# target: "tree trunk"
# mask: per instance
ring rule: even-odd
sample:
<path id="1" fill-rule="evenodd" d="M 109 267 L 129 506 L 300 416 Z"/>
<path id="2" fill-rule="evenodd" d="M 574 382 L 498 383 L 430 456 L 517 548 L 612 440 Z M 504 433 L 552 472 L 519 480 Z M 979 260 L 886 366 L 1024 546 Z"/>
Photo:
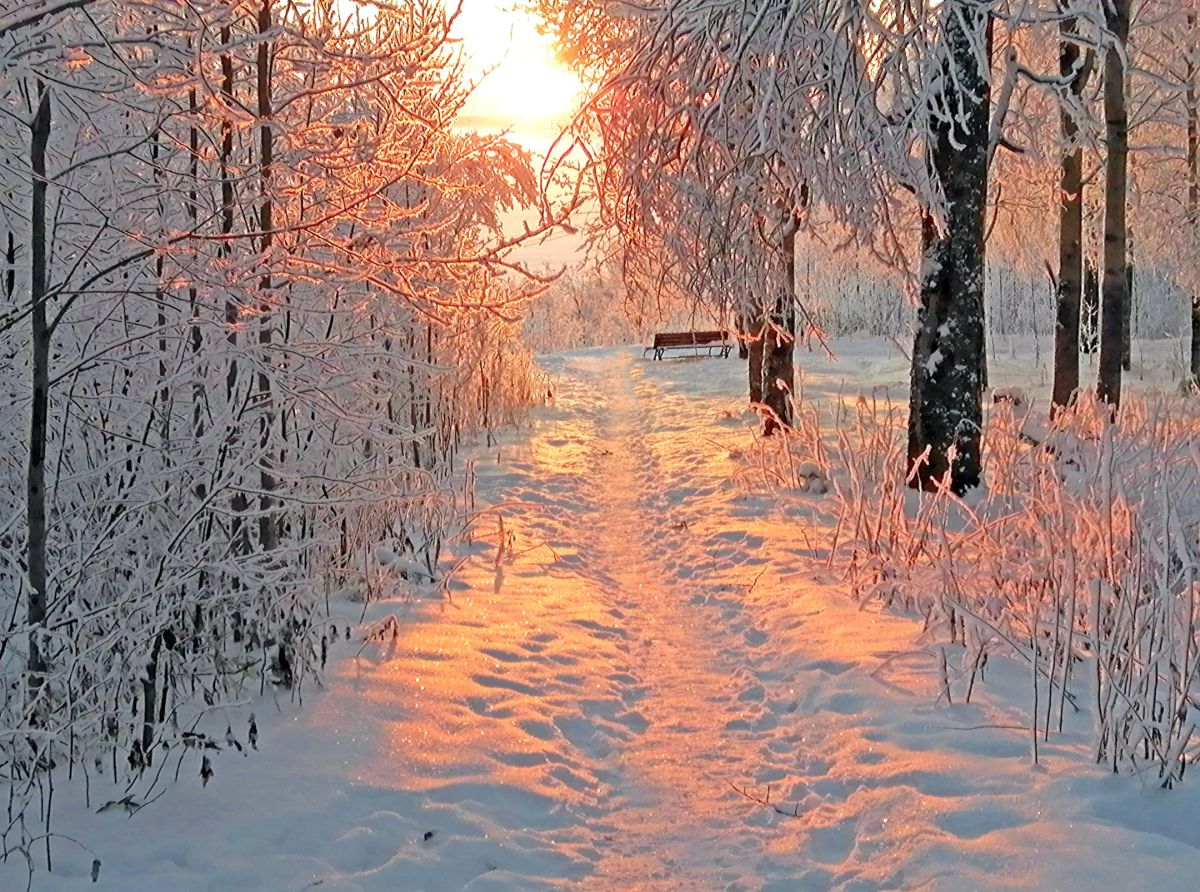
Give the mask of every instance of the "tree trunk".
<path id="1" fill-rule="evenodd" d="M 46 153 L 52 125 L 50 91 L 38 84 L 38 105 L 31 131 L 32 200 L 31 209 L 31 343 L 32 389 L 30 435 L 28 448 L 27 491 L 28 560 L 29 591 L 26 618 L 29 629 L 27 669 L 31 704 L 35 703 L 47 668 L 41 637 L 47 615 L 47 526 L 45 489 L 52 329 L 47 312 L 47 204 Z"/>
<path id="2" fill-rule="evenodd" d="M 260 421 L 260 482 L 263 493 L 260 498 L 260 546 L 267 551 L 274 550 L 278 543 L 278 519 L 273 512 L 274 498 L 270 495 L 277 486 L 272 470 L 271 451 L 274 418 L 270 377 L 267 371 L 270 367 L 273 315 L 271 263 L 270 253 L 273 246 L 273 203 L 270 190 L 273 160 L 272 106 L 270 64 L 271 43 L 265 38 L 272 26 L 272 0 L 262 0 L 258 15 L 259 44 L 257 50 L 257 99 L 259 120 L 261 201 L 259 218 L 260 246 L 264 269 L 260 285 L 259 342 L 261 352 L 258 378 L 259 402 L 262 413 Z"/>
<path id="3" fill-rule="evenodd" d="M 1123 304 L 1122 323 L 1122 356 L 1121 363 L 1123 371 L 1130 371 L 1132 367 L 1132 311 L 1134 304 L 1134 281 L 1135 265 L 1133 235 L 1133 229 L 1132 225 L 1127 225 L 1127 241 L 1128 253 L 1125 271 L 1126 287 L 1126 297 Z"/>
<path id="4" fill-rule="evenodd" d="M 1059 266 L 1056 287 L 1056 321 L 1052 412 L 1069 405 L 1079 387 L 1079 366 L 1081 303 L 1083 287 L 1083 193 L 1082 146 L 1078 144 L 1078 130 L 1073 108 L 1082 105 L 1082 93 L 1090 74 L 1092 55 L 1083 56 L 1078 44 L 1069 38 L 1075 32 L 1075 20 L 1071 18 L 1060 23 L 1060 75 L 1070 79 L 1068 98 L 1060 103 L 1060 119 L 1064 148 L 1061 161 L 1060 200 Z"/>
<path id="5" fill-rule="evenodd" d="M 225 237 L 218 247 L 218 254 L 227 259 L 232 253 L 230 239 L 234 226 L 234 194 L 233 173 L 231 169 L 234 144 L 233 127 L 231 116 L 234 105 L 234 82 L 233 59 L 227 51 L 219 57 L 222 74 L 221 93 L 225 111 L 221 126 L 222 138 L 220 152 L 221 209 L 220 232 Z M 228 298 L 225 307 L 225 320 L 228 328 L 227 337 L 231 347 L 237 343 L 236 327 L 240 317 L 239 307 L 233 299 Z M 238 365 L 231 356 L 226 374 L 226 385 L 227 399 L 232 408 L 238 376 Z M 222 45 L 228 47 L 232 40 L 232 29 L 227 25 L 221 28 L 220 37 Z"/>
<path id="6" fill-rule="evenodd" d="M 795 248 L 797 221 L 792 217 L 786 222 L 782 240 L 783 273 L 776 302 L 770 315 L 770 322 L 763 335 L 762 377 L 763 403 L 770 411 L 764 422 L 764 436 L 771 436 L 782 427 L 790 427 L 793 420 L 792 395 L 794 391 L 794 357 L 796 322 L 796 305 Z"/>
<path id="7" fill-rule="evenodd" d="M 190 321 L 189 338 L 192 353 L 198 363 L 193 372 L 193 392 L 192 433 L 198 443 L 203 436 L 204 430 L 203 414 L 206 399 L 203 366 L 200 362 L 203 345 L 200 317 L 201 310 L 198 289 L 192 276 L 188 289 L 188 300 Z M 198 99 L 196 87 L 191 87 L 188 92 L 189 128 L 189 186 L 187 198 L 187 214 L 191 232 L 199 232 L 199 181 L 200 133 L 196 123 L 198 116 Z M 201 501 L 205 498 L 206 487 L 202 478 L 196 484 L 196 496 Z M 198 252 L 193 247 L 191 260 L 193 264 L 198 264 Z M 188 49 L 193 47 L 189 38 Z"/>
<path id="8" fill-rule="evenodd" d="M 748 332 L 748 374 L 750 403 L 757 406 L 763 402 L 763 371 L 766 318 L 759 320 L 757 327 Z"/>
<path id="9" fill-rule="evenodd" d="M 168 379 L 168 366 L 170 355 L 170 346 L 168 342 L 166 309 L 168 305 L 164 288 L 165 254 L 159 251 L 154 258 L 155 300 L 159 355 L 158 368 L 159 388 L 157 398 L 158 405 L 160 446 L 164 458 L 169 462 L 172 454 L 171 445 L 172 402 L 170 385 Z M 163 179 L 161 162 L 162 148 L 161 132 L 157 127 L 150 137 L 150 151 L 156 190 L 159 196 L 158 205 L 158 238 L 166 242 L 167 220 L 166 197 L 168 193 Z"/>
<path id="10" fill-rule="evenodd" d="M 142 767 L 152 764 L 155 726 L 155 707 L 157 699 L 159 662 L 164 633 L 160 631 L 155 637 L 142 679 L 143 697 L 143 715 L 140 758 L 142 762 Z"/>
<path id="11" fill-rule="evenodd" d="M 1122 357 L 1125 305 L 1128 299 L 1126 214 L 1128 147 L 1128 124 L 1126 100 L 1126 74 L 1122 53 L 1128 37 L 1130 0 L 1113 0 L 1106 10 L 1106 25 L 1120 46 L 1111 46 L 1105 50 L 1104 79 L 1104 107 L 1106 131 L 1106 166 L 1104 228 L 1104 273 L 1103 277 L 1098 396 L 1113 407 L 1119 407 L 1121 394 Z"/>
<path id="12" fill-rule="evenodd" d="M 5 259 L 6 270 L 4 278 L 4 287 L 5 295 L 11 300 L 15 294 L 17 261 L 17 251 L 15 235 L 12 229 L 8 229 L 6 236 Z"/>
<path id="13" fill-rule="evenodd" d="M 988 177 L 990 92 L 988 72 L 980 69 L 978 48 L 986 47 L 990 58 L 991 30 L 989 14 L 964 0 L 947 0 L 942 18 L 947 54 L 943 101 L 959 111 L 952 121 L 934 120 L 929 141 L 929 161 L 947 202 L 945 226 L 939 230 L 928 215 L 923 224 L 923 262 L 918 329 L 915 337 L 911 378 L 908 459 L 911 485 L 930 491 L 949 475 L 950 489 L 959 494 L 979 484 L 981 472 L 982 392 L 985 355 L 984 306 L 985 223 Z"/>
<path id="14" fill-rule="evenodd" d="M 221 207 L 220 230 L 225 239 L 219 244 L 218 254 L 227 260 L 232 254 L 231 236 L 233 232 L 235 209 L 234 176 L 232 169 L 234 142 L 232 115 L 235 85 L 232 56 L 226 51 L 221 54 L 220 63 L 222 73 L 221 94 L 226 108 L 221 125 L 222 138 L 220 152 Z M 247 554 L 251 550 L 245 520 L 250 502 L 244 492 L 235 491 L 231 497 L 231 546 L 236 554 Z M 236 357 L 231 349 L 226 372 L 226 408 L 229 413 L 227 439 L 231 447 L 237 439 L 237 394 L 239 371 Z M 230 294 L 225 304 L 226 339 L 232 349 L 237 346 L 237 329 L 241 314 L 237 301 Z M 232 28 L 225 24 L 220 30 L 220 39 L 223 47 L 229 47 L 232 40 Z"/>

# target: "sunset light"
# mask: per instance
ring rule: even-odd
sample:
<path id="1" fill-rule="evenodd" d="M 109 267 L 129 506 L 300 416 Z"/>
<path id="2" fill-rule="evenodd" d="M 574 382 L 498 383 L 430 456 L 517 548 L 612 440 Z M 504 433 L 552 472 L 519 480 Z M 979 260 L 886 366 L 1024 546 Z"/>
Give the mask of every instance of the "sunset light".
<path id="1" fill-rule="evenodd" d="M 1200 887 L 1200 228 L 1200 0 L 0 0 L 0 789 L 0 892 L 300 892 L 857 892 L 1065 890 L 1192 892 Z"/>
<path id="2" fill-rule="evenodd" d="M 464 112 L 466 125 L 484 130 L 512 129 L 518 137 L 530 138 L 565 124 L 578 105 L 582 86 L 576 75 L 557 61 L 552 40 L 538 32 L 531 14 L 515 8 L 518 0 L 464 0 L 461 14 L 456 26 L 468 64 L 468 76 L 480 81 Z"/>

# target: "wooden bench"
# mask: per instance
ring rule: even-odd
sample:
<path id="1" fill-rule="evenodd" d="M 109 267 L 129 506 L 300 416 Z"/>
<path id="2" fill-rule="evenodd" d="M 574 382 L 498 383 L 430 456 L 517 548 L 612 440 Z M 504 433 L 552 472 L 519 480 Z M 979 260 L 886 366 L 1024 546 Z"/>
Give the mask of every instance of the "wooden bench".
<path id="1" fill-rule="evenodd" d="M 655 334 L 652 346 L 645 349 L 643 355 L 653 352 L 653 360 L 663 360 L 666 350 L 691 349 L 698 356 L 701 349 L 707 349 L 709 357 L 717 353 L 723 358 L 728 357 L 733 345 L 727 331 L 699 331 L 697 332 L 665 332 Z"/>

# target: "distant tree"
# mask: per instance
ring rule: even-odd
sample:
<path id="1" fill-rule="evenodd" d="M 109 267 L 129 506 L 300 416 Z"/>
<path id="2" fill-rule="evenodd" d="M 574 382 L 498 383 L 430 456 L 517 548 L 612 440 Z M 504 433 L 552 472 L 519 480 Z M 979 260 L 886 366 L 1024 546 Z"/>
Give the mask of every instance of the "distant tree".
<path id="1" fill-rule="evenodd" d="M 1079 366 L 1081 315 L 1084 282 L 1083 207 L 1084 171 L 1079 119 L 1084 112 L 1083 95 L 1094 63 L 1092 50 L 1081 50 L 1074 17 L 1066 16 L 1059 23 L 1059 74 L 1064 82 L 1059 88 L 1060 124 L 1062 137 L 1059 216 L 1059 246 L 1058 269 L 1055 285 L 1056 296 L 1055 354 L 1052 405 L 1060 408 L 1069 405 L 1079 387 Z"/>
<path id="2" fill-rule="evenodd" d="M 1127 101 L 1126 55 L 1130 24 L 1130 0 L 1114 0 L 1105 6 L 1106 25 L 1114 40 L 1104 51 L 1105 174 L 1102 303 L 1098 392 L 1100 398 L 1115 408 L 1120 405 L 1126 310 L 1129 294 L 1128 266 L 1129 262 L 1127 219 L 1129 128 Z"/>

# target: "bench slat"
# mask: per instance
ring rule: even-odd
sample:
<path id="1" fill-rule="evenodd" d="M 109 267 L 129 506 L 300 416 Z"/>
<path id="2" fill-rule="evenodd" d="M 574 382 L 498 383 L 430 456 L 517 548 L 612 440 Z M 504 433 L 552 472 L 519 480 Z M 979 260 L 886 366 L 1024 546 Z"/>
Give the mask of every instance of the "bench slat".
<path id="1" fill-rule="evenodd" d="M 705 345 L 715 343 L 722 343 L 728 340 L 728 333 L 721 331 L 702 331 L 698 332 L 667 332 L 655 334 L 654 343 L 654 348 Z"/>
<path id="2" fill-rule="evenodd" d="M 710 356 L 716 351 L 723 358 L 728 357 L 733 345 L 729 332 L 725 331 L 700 331 L 696 332 L 662 332 L 655 334 L 652 347 L 646 348 L 645 353 L 653 352 L 655 360 L 663 359 L 666 350 L 682 348 L 707 348 Z"/>

